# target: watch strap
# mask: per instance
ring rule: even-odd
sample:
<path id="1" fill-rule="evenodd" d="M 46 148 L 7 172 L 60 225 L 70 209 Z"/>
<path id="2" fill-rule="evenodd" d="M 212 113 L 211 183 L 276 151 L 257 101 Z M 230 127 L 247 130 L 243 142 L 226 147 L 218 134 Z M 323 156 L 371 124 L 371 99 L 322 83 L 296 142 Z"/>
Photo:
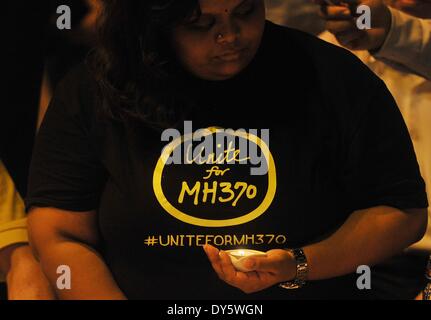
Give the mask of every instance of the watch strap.
<path id="1" fill-rule="evenodd" d="M 295 249 L 285 249 L 292 254 L 296 262 L 296 278 L 291 281 L 285 282 L 278 285 L 284 289 L 299 289 L 305 285 L 308 278 L 308 262 L 303 250 L 300 248 Z"/>

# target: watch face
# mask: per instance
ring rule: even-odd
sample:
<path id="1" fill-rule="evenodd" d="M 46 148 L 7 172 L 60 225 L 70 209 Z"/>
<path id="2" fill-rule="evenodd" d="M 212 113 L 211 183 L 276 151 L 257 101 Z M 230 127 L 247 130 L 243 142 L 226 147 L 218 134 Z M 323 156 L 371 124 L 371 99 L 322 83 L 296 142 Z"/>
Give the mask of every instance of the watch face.
<path id="1" fill-rule="evenodd" d="M 302 288 L 305 284 L 305 282 L 296 280 L 292 280 L 294 281 L 287 282 L 280 284 L 280 287 L 284 289 L 291 290 Z"/>
<path id="2" fill-rule="evenodd" d="M 431 283 L 429 283 L 425 289 L 424 292 L 423 300 L 431 300 Z"/>
<path id="3" fill-rule="evenodd" d="M 280 286 L 281 288 L 290 290 L 294 289 L 298 289 L 302 287 L 302 285 L 301 285 L 294 281 L 295 282 L 291 282 L 280 284 Z"/>

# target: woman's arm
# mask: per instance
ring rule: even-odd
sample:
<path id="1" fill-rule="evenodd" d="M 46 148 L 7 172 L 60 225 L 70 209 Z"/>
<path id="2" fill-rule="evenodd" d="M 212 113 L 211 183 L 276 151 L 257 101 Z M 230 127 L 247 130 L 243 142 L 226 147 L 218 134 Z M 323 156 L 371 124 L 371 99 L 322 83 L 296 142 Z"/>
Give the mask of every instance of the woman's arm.
<path id="1" fill-rule="evenodd" d="M 94 211 L 80 213 L 51 208 L 33 208 L 29 214 L 28 221 L 30 242 L 35 254 L 39 259 L 43 270 L 60 299 L 75 299 L 110 300 L 125 299 L 124 295 L 118 287 L 101 256 L 96 250 L 98 243 L 98 237 L 96 221 L 96 212 Z M 71 273 L 71 289 L 60 290 L 57 286 L 57 281 L 61 274 L 57 274 L 58 266 L 69 266 Z"/>
<path id="2" fill-rule="evenodd" d="M 401 211 L 396 208 L 380 206 L 354 212 L 335 233 L 324 241 L 304 247 L 304 252 L 309 263 L 309 280 L 317 280 L 331 278 L 355 272 L 359 265 L 374 265 L 396 254 L 422 238 L 426 230 L 427 222 L 427 209 L 416 209 Z"/>
<path id="3" fill-rule="evenodd" d="M 380 206 L 354 212 L 339 229 L 326 240 L 303 247 L 309 266 L 308 280 L 318 280 L 332 278 L 355 272 L 360 265 L 373 265 L 380 262 L 393 255 L 398 253 L 420 239 L 424 235 L 427 224 L 427 209 L 414 209 L 402 211 L 391 207 Z M 219 251 L 215 248 L 210 246 L 205 246 L 205 250 L 213 267 L 220 278 L 229 284 L 248 293 L 259 291 L 272 286 L 278 283 L 292 280 L 296 274 L 296 264 L 291 254 L 284 250 L 270 250 L 266 257 L 249 258 L 245 266 L 256 272 L 243 273 L 235 270 L 227 254 Z"/>

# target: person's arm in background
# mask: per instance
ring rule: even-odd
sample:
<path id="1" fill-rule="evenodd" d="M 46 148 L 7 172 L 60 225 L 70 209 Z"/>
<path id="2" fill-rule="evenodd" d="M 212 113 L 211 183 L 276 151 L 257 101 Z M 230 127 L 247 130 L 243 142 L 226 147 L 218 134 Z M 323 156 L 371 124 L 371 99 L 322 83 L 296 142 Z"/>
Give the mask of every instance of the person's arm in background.
<path id="1" fill-rule="evenodd" d="M 431 80 L 431 20 L 420 19 L 404 13 L 398 10 L 389 7 L 391 14 L 391 26 L 384 42 L 377 51 L 372 51 L 373 55 L 377 58 L 389 60 L 403 65 L 412 71 L 425 77 Z"/>
<path id="2" fill-rule="evenodd" d="M 8 300 L 54 300 L 55 298 L 54 292 L 51 290 L 50 286 L 37 261 L 34 257 L 31 249 L 29 245 L 25 243 L 17 243 L 8 246 L 0 250 L 0 271 L 2 275 L 6 275 L 6 280 L 8 291 Z"/>
<path id="3" fill-rule="evenodd" d="M 14 184 L 2 162 L 0 160 L 0 280 L 7 282 L 9 300 L 27 300 L 54 299 L 55 297 L 51 289 L 47 280 L 41 270 L 40 266 L 34 257 L 28 244 L 27 222 L 25 216 L 24 205 L 22 200 L 16 190 Z"/>
<path id="4" fill-rule="evenodd" d="M 30 242 L 35 254 L 38 258 L 45 274 L 54 288 L 59 299 L 66 300 L 125 300 L 126 298 L 117 285 L 110 271 L 97 250 L 98 245 L 97 218 L 96 211 L 82 212 L 75 212 L 62 210 L 54 208 L 37 208 L 33 207 L 30 211 L 28 219 Z M 66 266 L 70 268 L 71 288 L 62 290 L 57 287 L 58 274 L 57 270 L 59 266 Z"/>
<path id="5" fill-rule="evenodd" d="M 431 39 L 431 20 L 423 19 L 406 14 L 385 4 L 383 0 L 361 0 L 356 5 L 366 5 L 370 7 L 371 11 L 371 24 L 372 28 L 368 30 L 359 30 L 356 25 L 356 19 L 352 16 L 351 7 L 340 5 L 328 5 L 322 0 L 316 0 L 322 7 L 322 16 L 326 21 L 326 28 L 335 35 L 340 44 L 351 50 L 369 50 L 376 58 L 390 61 L 402 65 L 411 71 L 427 78 L 431 79 Z M 431 3 L 423 13 L 428 13 L 428 17 L 431 18 Z M 397 1 L 393 3 L 396 5 Z"/>

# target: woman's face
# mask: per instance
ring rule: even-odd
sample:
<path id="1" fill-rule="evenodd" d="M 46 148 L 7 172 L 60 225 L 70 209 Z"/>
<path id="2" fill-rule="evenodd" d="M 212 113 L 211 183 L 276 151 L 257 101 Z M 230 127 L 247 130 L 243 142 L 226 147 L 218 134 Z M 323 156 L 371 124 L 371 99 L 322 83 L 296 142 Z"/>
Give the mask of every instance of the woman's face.
<path id="1" fill-rule="evenodd" d="M 188 19 L 174 28 L 173 41 L 175 51 L 180 62 L 190 73 L 197 77 L 208 80 L 226 80 L 240 73 L 253 59 L 260 45 L 265 25 L 265 9 L 263 0 L 199 0 L 200 6 L 200 12 L 196 12 Z"/>

